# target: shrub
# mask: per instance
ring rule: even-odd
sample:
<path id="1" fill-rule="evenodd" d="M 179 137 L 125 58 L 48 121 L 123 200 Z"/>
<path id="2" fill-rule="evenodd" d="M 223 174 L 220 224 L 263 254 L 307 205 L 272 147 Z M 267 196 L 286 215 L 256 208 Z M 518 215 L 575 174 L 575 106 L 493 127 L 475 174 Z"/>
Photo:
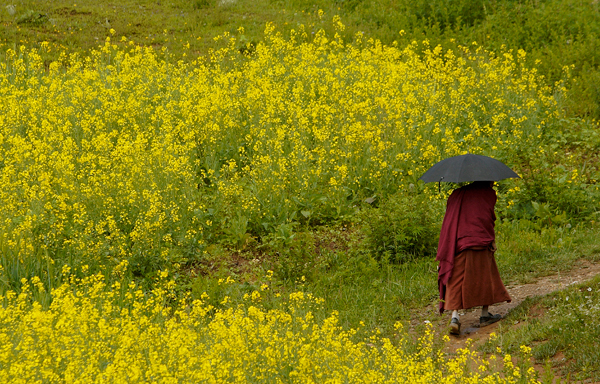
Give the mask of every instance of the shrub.
<path id="1" fill-rule="evenodd" d="M 306 280 L 313 269 L 313 265 L 315 260 L 315 243 L 312 234 L 308 232 L 293 233 L 293 225 L 287 224 L 281 224 L 274 233 L 269 235 L 264 238 L 264 247 L 273 257 L 273 270 L 278 277 L 283 280 L 291 281 Z"/>
<path id="2" fill-rule="evenodd" d="M 443 212 L 442 202 L 433 200 L 428 196 L 418 193 L 409 194 L 399 193 L 384 201 L 378 208 L 371 209 L 365 213 L 365 221 L 367 236 L 366 243 L 368 248 L 380 258 L 388 258 L 393 262 L 403 262 L 414 257 L 430 256 L 436 252 Z"/>

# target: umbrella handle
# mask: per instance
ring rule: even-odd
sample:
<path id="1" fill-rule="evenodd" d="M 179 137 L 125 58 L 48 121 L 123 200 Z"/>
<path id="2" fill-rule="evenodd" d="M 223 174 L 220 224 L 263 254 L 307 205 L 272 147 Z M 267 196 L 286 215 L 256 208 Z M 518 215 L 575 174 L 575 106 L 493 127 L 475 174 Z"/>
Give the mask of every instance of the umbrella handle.
<path id="1" fill-rule="evenodd" d="M 441 193 L 441 182 L 444 178 L 444 176 L 442 176 L 438 182 L 438 193 Z"/>

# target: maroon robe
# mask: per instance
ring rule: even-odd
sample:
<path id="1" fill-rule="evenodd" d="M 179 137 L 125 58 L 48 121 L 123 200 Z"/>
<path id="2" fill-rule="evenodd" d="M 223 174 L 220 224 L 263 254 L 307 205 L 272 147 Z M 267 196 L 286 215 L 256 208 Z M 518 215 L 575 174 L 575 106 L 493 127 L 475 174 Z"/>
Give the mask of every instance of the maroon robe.
<path id="1" fill-rule="evenodd" d="M 495 190 L 490 186 L 490 182 L 476 182 L 453 191 L 447 202 L 447 207 L 442 226 L 436 259 L 439 263 L 438 272 L 438 284 L 440 295 L 440 314 L 444 309 L 444 301 L 446 290 L 446 286 L 452 274 L 455 256 L 466 249 L 475 248 L 485 248 L 491 246 L 495 239 L 494 225 L 495 219 L 494 207 L 497 199 Z"/>

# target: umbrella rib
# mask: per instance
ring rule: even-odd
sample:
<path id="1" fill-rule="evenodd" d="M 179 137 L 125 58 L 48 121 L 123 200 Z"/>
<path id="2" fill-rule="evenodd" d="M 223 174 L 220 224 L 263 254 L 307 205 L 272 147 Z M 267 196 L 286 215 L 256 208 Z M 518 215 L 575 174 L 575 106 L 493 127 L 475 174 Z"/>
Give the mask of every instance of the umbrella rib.
<path id="1" fill-rule="evenodd" d="M 464 162 L 466 161 L 467 157 L 467 155 L 462 155 L 462 157 L 460 160 L 460 164 L 458 168 L 459 171 L 457 175 L 457 182 L 459 182 L 462 180 L 463 168 Z"/>

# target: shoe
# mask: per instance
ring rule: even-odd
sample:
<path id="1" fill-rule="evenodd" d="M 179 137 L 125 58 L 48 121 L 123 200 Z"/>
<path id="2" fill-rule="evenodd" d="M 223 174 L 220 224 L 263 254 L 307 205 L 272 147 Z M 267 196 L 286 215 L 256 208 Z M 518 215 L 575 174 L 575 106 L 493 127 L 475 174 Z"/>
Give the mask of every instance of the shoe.
<path id="1" fill-rule="evenodd" d="M 480 319 L 480 327 L 483 327 L 494 323 L 502 319 L 502 316 L 499 314 L 492 314 L 490 313 L 486 316 L 481 316 Z"/>
<path id="2" fill-rule="evenodd" d="M 460 335 L 460 322 L 458 318 L 453 317 L 450 324 L 450 334 L 455 335 Z"/>

